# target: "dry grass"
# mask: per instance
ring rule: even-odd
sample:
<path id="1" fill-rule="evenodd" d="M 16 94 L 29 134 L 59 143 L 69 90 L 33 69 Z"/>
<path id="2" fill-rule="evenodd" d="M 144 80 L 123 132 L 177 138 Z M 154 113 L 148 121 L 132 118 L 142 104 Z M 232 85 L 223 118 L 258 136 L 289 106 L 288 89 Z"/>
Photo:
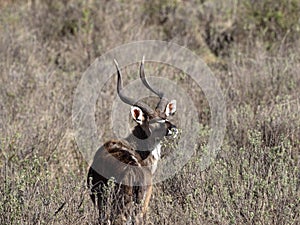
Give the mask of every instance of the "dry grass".
<path id="1" fill-rule="evenodd" d="M 202 125 L 199 129 L 199 149 L 189 163 L 174 177 L 156 186 L 148 215 L 147 224 L 297 224 L 300 220 L 300 140 L 300 89 L 300 62 L 299 27 L 294 16 L 299 5 L 296 1 L 274 1 L 278 14 L 264 16 L 266 11 L 244 4 L 250 1 L 179 1 L 137 1 L 133 3 L 102 1 L 87 1 L 83 3 L 77 0 L 53 1 L 32 0 L 24 1 L 5 0 L 0 3 L 0 160 L 0 224 L 94 224 L 97 219 L 97 214 L 89 198 L 85 183 L 88 165 L 82 157 L 75 142 L 71 123 L 72 103 L 74 91 L 85 69 L 99 56 L 115 46 L 135 40 L 155 39 L 173 41 L 186 46 L 202 56 L 209 64 L 219 80 L 225 95 L 227 110 L 227 130 L 222 149 L 215 163 L 205 171 L 200 171 L 199 159 L 208 139 L 209 121 L 209 109 L 203 93 L 192 92 L 196 89 L 192 81 L 178 73 L 168 75 L 190 93 L 200 112 Z M 109 115 L 97 112 L 97 124 L 100 128 Z M 110 105 L 116 95 L 112 90 L 102 104 Z M 268 9 L 270 1 L 265 0 L 262 9 Z M 282 16 L 290 14 L 292 19 L 286 20 Z M 167 74 L 167 68 L 160 71 Z"/>

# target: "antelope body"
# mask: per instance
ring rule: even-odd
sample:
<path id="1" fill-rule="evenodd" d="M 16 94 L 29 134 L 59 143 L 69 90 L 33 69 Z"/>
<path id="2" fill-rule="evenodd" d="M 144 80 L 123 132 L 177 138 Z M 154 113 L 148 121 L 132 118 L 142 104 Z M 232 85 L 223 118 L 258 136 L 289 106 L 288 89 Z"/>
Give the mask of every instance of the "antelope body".
<path id="1" fill-rule="evenodd" d="M 133 129 L 129 136 L 121 140 L 112 140 L 108 141 L 101 147 L 97 151 L 88 173 L 88 185 L 91 190 L 91 196 L 92 200 L 99 210 L 99 212 L 106 210 L 105 192 L 111 180 L 114 185 L 114 195 L 112 199 L 112 209 L 110 209 L 110 214 L 106 218 L 102 218 L 102 224 L 105 220 L 115 224 L 141 223 L 148 207 L 152 191 L 152 180 L 156 170 L 157 164 L 161 155 L 161 147 L 160 143 L 165 136 L 174 136 L 177 132 L 176 128 L 167 118 L 175 113 L 176 109 L 176 100 L 169 101 L 164 97 L 164 93 L 155 90 L 150 86 L 145 77 L 144 68 L 144 57 L 140 66 L 140 77 L 145 87 L 160 97 L 155 111 L 146 104 L 140 101 L 135 101 L 121 93 L 123 86 L 121 72 L 117 62 L 115 61 L 118 76 L 117 87 L 117 92 L 121 100 L 125 103 L 131 105 L 131 114 L 133 119 L 137 124 Z"/>

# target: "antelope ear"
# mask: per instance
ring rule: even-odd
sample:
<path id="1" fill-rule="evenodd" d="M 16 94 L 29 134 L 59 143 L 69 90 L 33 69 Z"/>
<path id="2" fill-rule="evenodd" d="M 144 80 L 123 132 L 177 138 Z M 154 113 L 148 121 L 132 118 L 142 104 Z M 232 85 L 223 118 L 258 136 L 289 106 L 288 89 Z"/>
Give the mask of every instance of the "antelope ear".
<path id="1" fill-rule="evenodd" d="M 138 124 L 142 125 L 142 124 L 144 120 L 144 114 L 142 110 L 139 107 L 133 106 L 131 108 L 131 114 L 133 118 Z"/>
<path id="2" fill-rule="evenodd" d="M 174 115 L 176 111 L 176 100 L 172 100 L 167 104 L 166 108 L 165 113 L 167 117 L 170 115 Z"/>

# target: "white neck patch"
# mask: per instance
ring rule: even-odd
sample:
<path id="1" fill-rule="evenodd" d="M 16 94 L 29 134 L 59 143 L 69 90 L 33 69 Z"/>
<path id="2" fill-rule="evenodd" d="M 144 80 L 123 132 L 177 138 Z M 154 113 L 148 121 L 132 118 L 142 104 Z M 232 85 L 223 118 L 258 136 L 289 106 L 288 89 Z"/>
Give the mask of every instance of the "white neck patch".
<path id="1" fill-rule="evenodd" d="M 154 174 L 157 168 L 157 164 L 159 159 L 160 159 L 161 155 L 161 144 L 159 143 L 154 149 L 151 153 L 151 154 L 154 158 L 154 162 L 152 163 L 151 172 L 153 174 Z"/>
<path id="2" fill-rule="evenodd" d="M 161 156 L 161 144 L 159 144 L 161 143 L 157 144 L 153 151 L 151 153 L 156 160 L 159 160 Z"/>

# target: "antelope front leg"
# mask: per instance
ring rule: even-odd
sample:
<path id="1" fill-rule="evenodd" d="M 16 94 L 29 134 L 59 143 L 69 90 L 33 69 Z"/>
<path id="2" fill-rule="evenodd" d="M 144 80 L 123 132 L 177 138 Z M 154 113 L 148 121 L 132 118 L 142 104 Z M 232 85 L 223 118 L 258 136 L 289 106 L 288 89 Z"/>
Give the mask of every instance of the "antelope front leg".
<path id="1" fill-rule="evenodd" d="M 143 206 L 142 210 L 142 214 L 145 215 L 148 208 L 148 207 L 150 200 L 152 192 L 152 185 L 149 185 L 147 188 L 145 197 Z"/>
<path id="2" fill-rule="evenodd" d="M 149 204 L 152 192 L 152 185 L 150 185 L 146 187 L 145 194 L 143 200 L 143 204 L 141 214 L 140 212 L 136 220 L 137 224 L 143 224 L 143 219 L 144 221 L 145 217 Z"/>

